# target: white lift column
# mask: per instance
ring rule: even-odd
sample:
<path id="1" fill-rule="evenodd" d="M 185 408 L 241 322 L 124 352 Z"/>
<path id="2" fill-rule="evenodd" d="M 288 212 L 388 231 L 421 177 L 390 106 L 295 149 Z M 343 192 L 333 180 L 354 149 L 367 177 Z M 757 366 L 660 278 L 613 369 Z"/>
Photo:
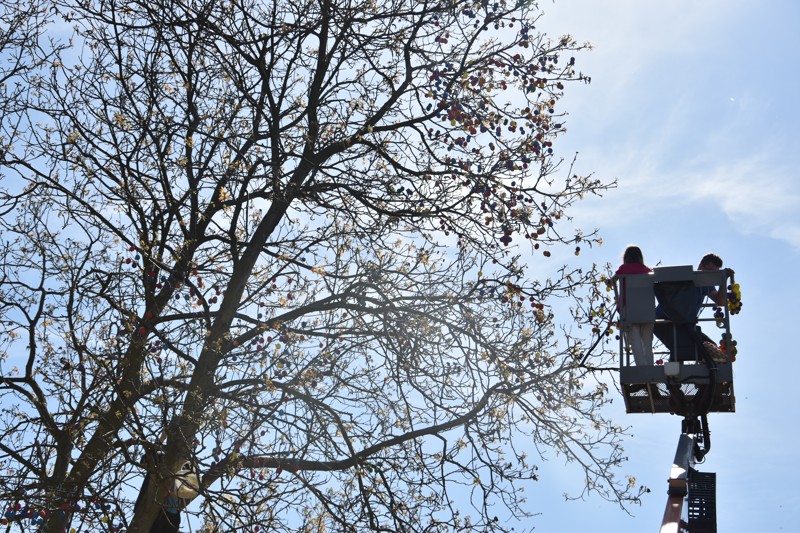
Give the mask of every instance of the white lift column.
<path id="1" fill-rule="evenodd" d="M 689 471 L 695 465 L 694 452 L 695 439 L 693 434 L 681 434 L 668 481 L 668 498 L 660 533 L 679 533 L 684 501 L 688 495 L 689 487 Z"/>

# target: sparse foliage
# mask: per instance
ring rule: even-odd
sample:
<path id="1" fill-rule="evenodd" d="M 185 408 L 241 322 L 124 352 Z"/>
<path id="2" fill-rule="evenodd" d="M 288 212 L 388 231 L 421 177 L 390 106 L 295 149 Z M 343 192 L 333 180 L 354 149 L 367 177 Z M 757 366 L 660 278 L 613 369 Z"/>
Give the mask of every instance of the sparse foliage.
<path id="1" fill-rule="evenodd" d="M 518 518 L 537 511 L 521 490 L 537 477 L 538 454 L 553 451 L 583 466 L 585 488 L 617 502 L 638 497 L 627 481 L 613 478 L 622 457 L 618 429 L 601 417 L 605 391 L 579 363 L 585 342 L 560 329 L 552 302 L 575 300 L 578 322 L 591 322 L 606 294 L 596 288 L 598 270 L 545 267 L 552 250 L 594 245 L 598 237 L 570 229 L 567 209 L 578 199 L 609 186 L 560 167 L 552 152 L 565 128 L 559 100 L 566 83 L 584 81 L 572 55 L 583 47 L 567 36 L 552 40 L 536 31 L 536 6 L 502 1 L 243 0 L 141 1 L 80 0 L 59 2 L 49 11 L 59 25 L 35 17 L 36 31 L 62 31 L 69 22 L 75 44 L 15 75 L 26 88 L 13 96 L 15 123 L 4 113 L 3 131 L 15 128 L 17 138 L 3 160 L 0 280 L 0 438 L 0 499 L 13 510 L 3 520 L 51 531 L 146 531 L 167 511 L 197 514 L 206 531 L 404 531 L 505 530 L 502 511 Z M 190 501 L 175 491 L 182 482 L 200 493 Z"/>

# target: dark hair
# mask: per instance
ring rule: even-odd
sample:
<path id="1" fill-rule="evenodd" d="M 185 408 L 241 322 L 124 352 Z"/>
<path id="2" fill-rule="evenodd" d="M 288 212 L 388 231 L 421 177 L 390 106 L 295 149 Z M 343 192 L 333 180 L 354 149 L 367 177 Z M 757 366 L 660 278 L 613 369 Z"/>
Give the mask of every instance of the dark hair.
<path id="1" fill-rule="evenodd" d="M 701 261 L 699 265 L 704 265 L 709 262 L 713 264 L 719 268 L 722 268 L 723 264 L 723 260 L 717 255 L 713 253 L 709 253 L 704 256 Z"/>
<path id="2" fill-rule="evenodd" d="M 641 249 L 637 246 L 631 245 L 626 248 L 624 252 L 623 259 L 623 263 L 636 263 L 644 265 L 644 261 L 643 256 Z"/>

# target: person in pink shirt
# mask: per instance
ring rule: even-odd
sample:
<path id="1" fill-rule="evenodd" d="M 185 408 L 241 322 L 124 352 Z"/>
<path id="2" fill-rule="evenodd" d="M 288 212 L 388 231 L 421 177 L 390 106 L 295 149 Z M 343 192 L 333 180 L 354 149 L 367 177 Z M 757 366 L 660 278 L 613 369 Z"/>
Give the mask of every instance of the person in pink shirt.
<path id="1" fill-rule="evenodd" d="M 624 327 L 624 333 L 628 344 L 633 352 L 635 362 L 637 366 L 647 365 L 654 366 L 653 347 L 653 336 L 654 322 L 646 322 L 648 323 L 631 324 Z M 623 263 L 616 271 L 616 276 L 651 273 L 652 269 L 645 265 L 641 248 L 631 245 L 626 248 L 623 257 Z M 625 287 L 623 278 L 620 297 L 624 302 L 625 294 Z"/>

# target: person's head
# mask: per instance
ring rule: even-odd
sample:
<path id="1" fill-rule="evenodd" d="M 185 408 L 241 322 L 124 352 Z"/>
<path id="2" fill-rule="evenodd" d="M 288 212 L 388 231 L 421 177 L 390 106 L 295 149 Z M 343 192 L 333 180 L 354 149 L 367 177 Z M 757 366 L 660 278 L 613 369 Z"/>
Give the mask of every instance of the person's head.
<path id="1" fill-rule="evenodd" d="M 698 270 L 709 270 L 716 271 L 721 269 L 723 265 L 723 260 L 717 255 L 712 253 L 708 253 L 702 258 L 698 268 Z"/>
<path id="2" fill-rule="evenodd" d="M 626 248 L 623 255 L 623 263 L 633 263 L 644 264 L 643 255 L 641 249 L 637 246 L 631 245 Z"/>

